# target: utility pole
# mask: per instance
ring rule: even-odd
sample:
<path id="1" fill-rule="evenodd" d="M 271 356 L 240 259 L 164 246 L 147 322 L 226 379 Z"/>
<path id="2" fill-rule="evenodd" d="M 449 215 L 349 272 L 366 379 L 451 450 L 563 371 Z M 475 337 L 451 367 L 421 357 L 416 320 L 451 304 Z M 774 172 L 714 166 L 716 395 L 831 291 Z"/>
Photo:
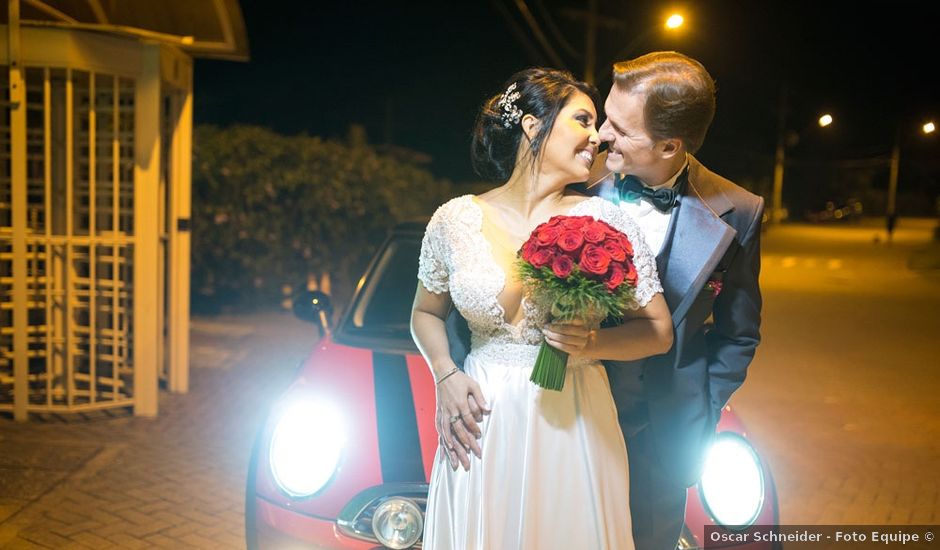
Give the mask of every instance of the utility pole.
<path id="1" fill-rule="evenodd" d="M 788 90 L 785 83 L 781 88 L 779 97 L 778 130 L 775 160 L 772 199 L 772 207 L 770 220 L 772 224 L 778 224 L 783 219 L 782 193 L 785 163 L 786 137 L 786 116 L 788 105 Z"/>
<path id="2" fill-rule="evenodd" d="M 597 14 L 597 0 L 589 0 L 586 18 L 585 68 L 584 81 L 590 84 L 595 84 L 596 50 L 597 26 L 598 21 Z"/>
<path id="3" fill-rule="evenodd" d="M 900 126 L 896 132 L 891 155 L 888 195 L 886 213 L 888 219 L 896 214 L 896 198 L 898 183 L 899 168 L 900 148 Z"/>
<path id="4" fill-rule="evenodd" d="M 539 25 L 526 4 L 524 0 L 515 0 L 516 5 L 520 13 L 530 28 L 533 34 L 548 56 L 553 65 L 560 68 L 564 67 L 563 61 L 541 29 Z"/>
<path id="5" fill-rule="evenodd" d="M 578 21 L 584 19 L 586 26 L 585 51 L 585 69 L 583 78 L 587 83 L 596 84 L 597 50 L 597 33 L 599 27 L 622 33 L 626 30 L 626 25 L 620 20 L 598 14 L 598 0 L 588 0 L 587 10 L 564 8 L 560 10 L 561 14 L 570 19 Z"/>

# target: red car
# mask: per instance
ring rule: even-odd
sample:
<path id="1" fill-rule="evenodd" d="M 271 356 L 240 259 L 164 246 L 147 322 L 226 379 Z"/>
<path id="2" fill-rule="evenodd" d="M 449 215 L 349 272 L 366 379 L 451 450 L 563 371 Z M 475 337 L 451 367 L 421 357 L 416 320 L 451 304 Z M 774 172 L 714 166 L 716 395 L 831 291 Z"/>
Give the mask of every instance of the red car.
<path id="1" fill-rule="evenodd" d="M 295 313 L 304 319 L 320 322 L 324 335 L 299 369 L 290 387 L 274 404 L 256 440 L 251 459 L 246 492 L 246 533 L 248 548 L 275 549 L 303 547 L 357 549 L 420 547 L 428 482 L 437 445 L 434 423 L 435 389 L 429 370 L 411 339 L 409 323 L 424 223 L 401 223 L 384 242 L 359 283 L 351 303 L 336 327 L 326 327 L 329 297 L 321 293 L 306 293 L 295 300 Z M 724 409 L 701 481 L 688 491 L 686 522 L 678 548 L 703 548 L 706 525 L 736 526 L 777 524 L 777 500 L 771 474 L 747 439 L 743 425 L 729 407 Z M 770 544 L 711 543 L 708 547 L 771 548 Z"/>

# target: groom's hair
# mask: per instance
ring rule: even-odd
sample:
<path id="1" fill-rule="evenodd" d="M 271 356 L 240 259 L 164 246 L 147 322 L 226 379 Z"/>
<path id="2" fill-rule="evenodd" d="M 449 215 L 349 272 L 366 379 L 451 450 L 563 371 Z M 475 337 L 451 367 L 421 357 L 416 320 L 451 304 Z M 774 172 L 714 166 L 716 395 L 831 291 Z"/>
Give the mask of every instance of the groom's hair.
<path id="1" fill-rule="evenodd" d="M 675 138 L 681 139 L 687 151 L 693 154 L 701 147 L 715 112 L 715 83 L 701 63 L 678 52 L 665 51 L 650 53 L 631 60 L 615 63 L 613 70 L 613 83 L 622 91 L 633 93 L 643 93 L 646 97 L 644 112 L 647 133 L 655 140 Z"/>

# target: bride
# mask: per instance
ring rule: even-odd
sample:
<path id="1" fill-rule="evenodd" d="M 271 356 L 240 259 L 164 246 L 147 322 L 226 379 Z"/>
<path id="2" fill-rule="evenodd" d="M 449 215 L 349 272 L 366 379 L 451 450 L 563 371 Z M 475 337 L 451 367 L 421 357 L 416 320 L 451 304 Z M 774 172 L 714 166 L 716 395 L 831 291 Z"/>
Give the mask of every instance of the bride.
<path id="1" fill-rule="evenodd" d="M 438 208 L 427 227 L 420 254 L 419 279 L 412 315 L 412 335 L 431 369 L 437 386 L 437 425 L 442 437 L 431 475 L 423 546 L 427 549 L 576 548 L 633 548 L 626 449 L 602 359 L 632 360 L 667 352 L 672 343 L 672 326 L 653 258 L 633 220 L 605 199 L 584 197 L 566 186 L 586 180 L 598 147 L 596 90 L 563 71 L 535 68 L 512 75 L 502 93 L 485 102 L 475 124 L 472 152 L 474 165 L 481 176 L 502 184 L 481 195 L 456 197 Z M 555 215 L 591 215 L 626 233 L 635 249 L 638 310 L 626 313 L 627 323 L 593 331 L 579 323 L 551 324 L 548 312 L 528 300 L 513 267 L 517 252 L 534 227 Z M 542 390 L 528 380 L 542 341 L 570 354 L 563 391 Z M 461 372 L 450 357 L 444 321 L 452 304 L 468 322 L 472 335 L 470 352 Z M 459 455 L 454 453 L 455 444 L 468 451 Z"/>

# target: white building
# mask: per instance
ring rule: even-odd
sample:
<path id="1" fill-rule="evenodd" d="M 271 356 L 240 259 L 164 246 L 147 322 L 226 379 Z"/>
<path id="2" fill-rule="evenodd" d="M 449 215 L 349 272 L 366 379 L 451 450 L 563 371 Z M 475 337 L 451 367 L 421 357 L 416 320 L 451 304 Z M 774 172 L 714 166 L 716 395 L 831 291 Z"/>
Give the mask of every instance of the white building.
<path id="1" fill-rule="evenodd" d="M 188 391 L 191 148 L 193 56 L 247 61 L 248 51 L 243 18 L 237 0 L 169 0 L 134 2 L 107 0 L 8 0 L 0 12 L 0 188 L 0 411 L 12 411 L 16 419 L 25 420 L 30 412 L 74 412 L 130 406 L 137 415 L 156 416 L 160 383 L 172 392 Z"/>

